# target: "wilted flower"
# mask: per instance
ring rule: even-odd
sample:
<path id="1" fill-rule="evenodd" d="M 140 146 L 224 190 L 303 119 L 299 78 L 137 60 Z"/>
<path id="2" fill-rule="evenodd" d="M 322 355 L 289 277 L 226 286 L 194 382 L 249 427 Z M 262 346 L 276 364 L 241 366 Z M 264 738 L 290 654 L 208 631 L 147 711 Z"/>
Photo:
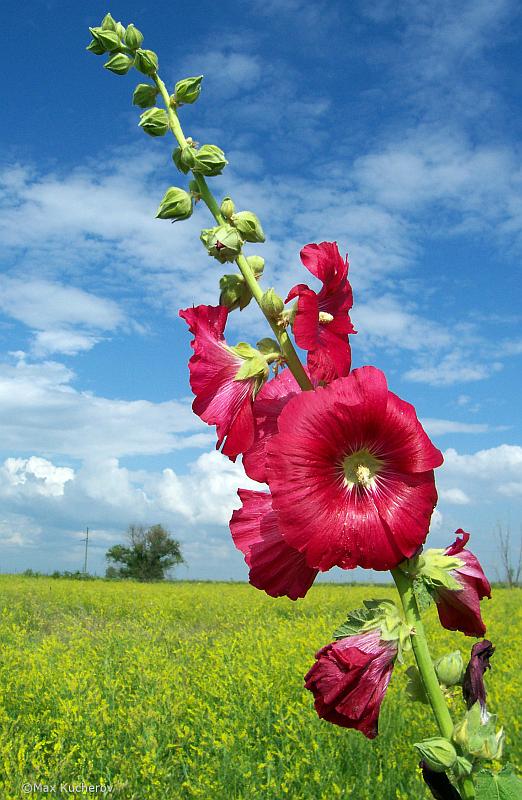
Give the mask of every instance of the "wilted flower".
<path id="1" fill-rule="evenodd" d="M 237 548 L 243 552 L 246 562 L 250 569 L 249 576 L 250 583 L 273 597 L 286 596 L 293 600 L 305 596 L 319 571 L 309 567 L 303 554 L 288 545 L 281 536 L 276 515 L 272 508 L 270 493 L 239 489 L 238 493 L 243 505 L 241 509 L 234 511 L 230 523 L 232 537 Z"/>
<path id="2" fill-rule="evenodd" d="M 293 547 L 305 553 L 309 566 L 324 571 L 336 565 L 346 569 L 358 566 L 380 570 L 394 568 L 404 559 L 413 555 L 426 538 L 431 515 L 437 499 L 433 469 L 442 463 L 442 455 L 432 444 L 419 422 L 413 407 L 388 390 L 385 374 L 374 367 L 363 367 L 321 389 L 301 393 L 289 399 L 277 419 L 277 432 L 266 444 L 266 474 L 283 537 Z"/>
<path id="3" fill-rule="evenodd" d="M 311 376 L 320 381 L 329 382 L 337 377 L 348 375 L 351 364 L 351 352 L 347 335 L 355 332 L 348 313 L 353 303 L 352 290 L 347 278 L 348 266 L 348 259 L 342 260 L 336 242 L 321 242 L 323 243 L 306 245 L 301 251 L 301 260 L 305 267 L 322 282 L 323 286 L 318 294 L 304 284 L 298 284 L 290 290 L 286 302 L 297 297 L 297 308 L 293 326 L 294 335 L 298 346 L 308 351 L 307 363 Z"/>
<path id="4" fill-rule="evenodd" d="M 460 590 L 452 590 L 442 586 L 436 589 L 435 598 L 441 624 L 449 630 L 458 630 L 470 636 L 483 636 L 486 630 L 480 612 L 480 599 L 491 596 L 491 587 L 477 558 L 468 550 L 464 549 L 471 535 L 460 529 L 455 532 L 457 537 L 453 544 L 444 550 L 444 555 L 461 562 L 461 566 L 451 570 L 450 573 L 460 586 Z"/>
<path id="5" fill-rule="evenodd" d="M 191 388 L 196 396 L 192 406 L 195 413 L 206 423 L 216 425 L 218 437 L 217 449 L 223 444 L 222 452 L 233 460 L 252 445 L 254 434 L 252 406 L 253 398 L 268 376 L 268 365 L 263 356 L 248 345 L 241 344 L 234 348 L 228 346 L 223 335 L 228 315 L 228 309 L 222 306 L 200 306 L 179 311 L 180 317 L 186 321 L 195 337 L 191 343 L 194 353 L 189 362 Z"/>
<path id="6" fill-rule="evenodd" d="M 320 717 L 340 726 L 357 729 L 369 738 L 374 738 L 378 732 L 378 715 L 393 669 L 398 650 L 397 641 L 381 641 L 380 627 L 341 639 L 322 648 L 316 655 L 316 662 L 305 677 L 305 687 L 313 693 L 315 700 L 315 708 Z"/>
<path id="7" fill-rule="evenodd" d="M 478 700 L 482 709 L 486 709 L 486 691 L 484 683 L 484 675 L 487 669 L 492 669 L 489 661 L 495 649 L 490 640 L 484 640 L 473 645 L 471 652 L 471 657 L 465 672 L 463 682 L 463 696 L 469 710 Z"/>
<path id="8" fill-rule="evenodd" d="M 461 800 L 461 796 L 457 790 L 450 782 L 447 776 L 444 772 L 436 772 L 430 769 L 423 760 L 420 764 L 424 781 L 430 790 L 434 800 Z"/>

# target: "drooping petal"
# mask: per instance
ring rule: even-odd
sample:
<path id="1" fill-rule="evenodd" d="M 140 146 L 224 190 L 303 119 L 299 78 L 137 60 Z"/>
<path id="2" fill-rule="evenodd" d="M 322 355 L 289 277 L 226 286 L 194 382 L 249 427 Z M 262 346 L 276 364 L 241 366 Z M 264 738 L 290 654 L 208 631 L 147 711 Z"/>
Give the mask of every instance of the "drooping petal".
<path id="1" fill-rule="evenodd" d="M 243 505 L 241 509 L 233 512 L 230 527 L 235 546 L 245 554 L 245 560 L 250 569 L 249 578 L 251 584 L 274 597 L 287 596 L 293 600 L 305 596 L 319 571 L 309 568 L 304 555 L 288 545 L 281 536 L 276 515 L 272 508 L 271 497 L 268 493 L 240 489 L 238 493 Z"/>
<path id="2" fill-rule="evenodd" d="M 466 669 L 463 681 L 463 696 L 469 710 L 478 700 L 484 710 L 486 706 L 486 691 L 484 683 L 484 674 L 487 669 L 491 669 L 490 659 L 494 653 L 495 649 L 490 640 L 484 640 L 473 645 L 471 652 L 471 657 Z"/>
<path id="3" fill-rule="evenodd" d="M 227 346 L 223 334 L 228 315 L 228 309 L 223 306 L 201 306 L 182 310 L 178 313 L 187 323 L 195 338 L 191 343 L 194 353 L 189 362 L 190 384 L 195 397 L 193 404 L 193 410 L 202 420 L 211 425 L 216 425 L 217 433 L 217 449 L 223 445 L 222 452 L 233 460 L 252 445 L 254 434 L 254 425 L 252 407 L 256 378 L 237 380 L 236 376 L 244 361 Z"/>

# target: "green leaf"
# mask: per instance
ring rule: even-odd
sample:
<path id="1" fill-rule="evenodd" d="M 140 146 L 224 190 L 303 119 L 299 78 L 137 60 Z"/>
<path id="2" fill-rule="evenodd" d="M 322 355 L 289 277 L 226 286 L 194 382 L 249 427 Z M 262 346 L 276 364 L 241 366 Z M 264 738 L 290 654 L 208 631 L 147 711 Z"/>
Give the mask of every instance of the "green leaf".
<path id="1" fill-rule="evenodd" d="M 334 638 L 338 639 L 357 634 L 372 627 L 376 627 L 385 615 L 385 608 L 391 606 L 395 607 L 392 601 L 384 600 L 375 600 L 371 601 L 364 601 L 364 607 L 350 611 L 346 620 L 333 634 Z"/>
<path id="2" fill-rule="evenodd" d="M 522 800 L 522 780 L 515 774 L 511 765 L 507 765 L 498 773 L 493 773 L 488 770 L 482 770 L 477 774 L 476 781 L 476 800 Z"/>
<path id="3" fill-rule="evenodd" d="M 416 600 L 421 614 L 427 610 L 433 601 L 432 595 L 430 591 L 429 586 L 422 576 L 418 575 L 413 580 L 413 588 Z"/>

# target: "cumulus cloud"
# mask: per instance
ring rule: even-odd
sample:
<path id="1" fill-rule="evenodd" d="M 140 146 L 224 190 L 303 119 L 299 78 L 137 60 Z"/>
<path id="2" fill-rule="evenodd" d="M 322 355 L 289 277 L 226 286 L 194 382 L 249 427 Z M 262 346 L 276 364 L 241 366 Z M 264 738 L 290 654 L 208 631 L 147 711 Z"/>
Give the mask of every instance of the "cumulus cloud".
<path id="1" fill-rule="evenodd" d="M 440 491 L 440 496 L 441 500 L 451 504 L 458 505 L 468 505 L 471 501 L 467 494 L 460 489 L 455 487 L 455 488 L 444 489 Z"/>
<path id="2" fill-rule="evenodd" d="M 7 458 L 0 470 L 0 492 L 5 487 L 8 491 L 23 486 L 26 493 L 34 493 L 50 497 L 58 497 L 63 496 L 65 483 L 74 480 L 74 469 L 67 467 L 57 467 L 47 459 L 35 456 L 28 458 Z"/>

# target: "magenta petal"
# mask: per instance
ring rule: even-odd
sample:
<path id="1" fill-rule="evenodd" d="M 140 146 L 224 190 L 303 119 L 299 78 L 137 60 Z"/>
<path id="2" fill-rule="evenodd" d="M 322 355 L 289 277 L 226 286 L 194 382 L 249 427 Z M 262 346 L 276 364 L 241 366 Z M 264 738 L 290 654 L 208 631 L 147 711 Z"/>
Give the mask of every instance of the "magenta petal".
<path id="1" fill-rule="evenodd" d="M 277 517 L 272 508 L 271 497 L 268 493 L 245 490 L 240 489 L 238 493 L 243 504 L 242 508 L 233 512 L 230 526 L 234 544 L 244 553 L 246 563 L 250 567 L 249 580 L 257 588 L 262 589 L 268 594 L 274 597 L 287 596 L 293 600 L 305 596 L 317 574 L 317 570 L 311 569 L 307 564 L 304 556 L 284 541 L 279 530 Z"/>

